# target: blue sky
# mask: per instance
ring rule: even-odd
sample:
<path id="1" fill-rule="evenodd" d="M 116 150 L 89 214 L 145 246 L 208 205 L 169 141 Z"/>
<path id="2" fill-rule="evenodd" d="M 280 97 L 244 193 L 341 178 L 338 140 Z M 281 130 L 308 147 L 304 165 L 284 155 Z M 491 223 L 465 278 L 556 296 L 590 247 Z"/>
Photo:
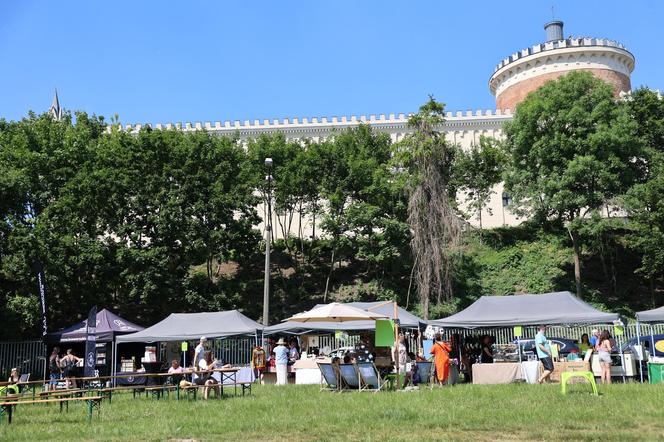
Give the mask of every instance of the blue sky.
<path id="1" fill-rule="evenodd" d="M 0 118 L 19 119 L 29 110 L 44 111 L 49 107 L 55 86 L 65 109 L 79 109 L 109 117 L 118 114 L 123 123 L 189 122 L 412 112 L 431 94 L 447 104 L 447 111 L 495 108 L 487 83 L 495 65 L 512 52 L 544 40 L 543 24 L 551 19 L 551 6 L 555 6 L 555 17 L 565 21 L 565 35 L 604 37 L 621 41 L 637 58 L 631 84 L 664 89 L 664 2 L 656 0 L 608 1 L 342 1 L 280 1 L 174 2 L 165 1 L 61 2 L 9 1 L 0 2 Z"/>

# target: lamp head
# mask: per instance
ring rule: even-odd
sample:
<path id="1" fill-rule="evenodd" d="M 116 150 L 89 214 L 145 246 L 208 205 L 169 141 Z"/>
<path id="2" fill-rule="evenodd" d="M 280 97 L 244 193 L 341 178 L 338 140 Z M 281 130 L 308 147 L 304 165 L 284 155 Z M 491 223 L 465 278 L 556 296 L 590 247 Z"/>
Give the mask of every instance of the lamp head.
<path id="1" fill-rule="evenodd" d="M 267 158 L 265 158 L 264 163 L 266 167 L 270 167 L 270 169 L 273 165 L 273 159 L 269 157 Z"/>

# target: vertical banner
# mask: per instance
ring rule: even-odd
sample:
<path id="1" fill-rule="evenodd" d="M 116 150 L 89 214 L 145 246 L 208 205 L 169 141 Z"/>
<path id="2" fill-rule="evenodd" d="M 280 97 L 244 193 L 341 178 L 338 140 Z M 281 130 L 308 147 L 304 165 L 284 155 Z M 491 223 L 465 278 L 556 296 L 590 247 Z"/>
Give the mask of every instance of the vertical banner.
<path id="1" fill-rule="evenodd" d="M 37 275 L 37 279 L 39 294 L 41 311 L 42 333 L 42 340 L 46 341 L 47 333 L 46 304 L 46 291 L 45 278 L 43 264 L 40 262 L 36 262 L 34 265 L 34 269 Z"/>
<path id="2" fill-rule="evenodd" d="M 390 347 L 394 345 L 395 341 L 395 326 L 394 321 L 390 320 L 375 320 L 375 347 Z"/>
<path id="3" fill-rule="evenodd" d="M 97 308 L 95 305 L 90 311 L 88 316 L 86 328 L 86 342 L 84 362 L 84 377 L 95 377 L 96 353 L 96 335 L 97 313 Z"/>

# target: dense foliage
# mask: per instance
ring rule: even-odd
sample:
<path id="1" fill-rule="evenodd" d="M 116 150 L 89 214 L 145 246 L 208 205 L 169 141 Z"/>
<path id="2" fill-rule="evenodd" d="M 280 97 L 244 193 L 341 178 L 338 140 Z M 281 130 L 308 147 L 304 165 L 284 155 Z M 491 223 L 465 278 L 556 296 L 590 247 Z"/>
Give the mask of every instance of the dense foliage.
<path id="1" fill-rule="evenodd" d="M 551 83 L 519 106 L 514 122 L 508 126 L 505 145 L 484 138 L 478 148 L 464 153 L 437 137 L 436 125 L 422 125 L 418 134 L 397 145 L 365 124 L 322 141 L 288 142 L 280 133 L 248 141 L 196 132 L 144 128 L 137 134 L 108 129 L 103 119 L 81 113 L 55 121 L 47 115 L 31 115 L 20 121 L 0 121 L 0 322 L 0 340 L 38 336 L 40 311 L 33 264 L 42 263 L 45 269 L 51 330 L 81 319 L 91 305 L 109 308 L 137 323 L 150 324 L 173 312 L 239 308 L 257 320 L 262 312 L 263 253 L 261 228 L 266 192 L 264 157 L 273 157 L 274 232 L 278 238 L 273 252 L 271 322 L 322 301 L 395 299 L 412 310 L 438 317 L 468 305 L 480 295 L 575 290 L 574 255 L 585 269 L 580 282 L 586 300 L 625 313 L 662 304 L 664 253 L 664 101 L 650 90 L 635 90 L 630 99 L 616 101 L 603 84 L 589 76 L 573 74 Z M 518 227 L 479 231 L 467 225 L 456 247 L 450 252 L 448 239 L 437 245 L 445 254 L 451 286 L 444 296 L 418 290 L 415 256 L 411 248 L 413 191 L 429 178 L 445 183 L 436 204 L 450 204 L 446 220 L 475 216 L 503 170 L 519 210 L 528 211 L 531 220 Z M 427 199 L 418 199 L 420 228 L 427 229 Z M 452 197 L 458 188 L 461 203 L 458 207 Z M 299 228 L 306 219 L 311 229 Z"/>

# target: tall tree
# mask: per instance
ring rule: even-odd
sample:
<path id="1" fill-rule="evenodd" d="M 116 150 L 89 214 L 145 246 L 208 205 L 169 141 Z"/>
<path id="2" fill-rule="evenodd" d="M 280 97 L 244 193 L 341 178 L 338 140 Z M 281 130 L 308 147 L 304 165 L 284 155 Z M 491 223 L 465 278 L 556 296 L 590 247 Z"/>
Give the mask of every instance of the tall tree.
<path id="1" fill-rule="evenodd" d="M 406 137 L 397 149 L 395 159 L 400 168 L 408 173 L 406 181 L 408 196 L 408 222 L 412 233 L 411 246 L 414 258 L 414 275 L 424 317 L 428 319 L 430 299 L 433 295 L 440 302 L 443 298 L 448 300 L 453 297 L 451 276 L 452 262 L 450 250 L 458 245 L 462 228 L 461 220 L 456 215 L 453 200 L 454 192 L 451 185 L 451 165 L 455 149 L 446 141 L 444 133 L 439 132 L 444 122 L 444 105 L 430 97 L 429 101 L 420 107 L 419 112 L 409 117 L 408 123 L 414 132 Z"/>
<path id="2" fill-rule="evenodd" d="M 633 246 L 643 254 L 640 271 L 650 280 L 651 303 L 654 307 L 658 304 L 655 296 L 654 281 L 664 275 L 664 98 L 657 92 L 643 88 L 633 92 L 625 104 L 633 118 L 638 124 L 638 133 L 641 138 L 645 148 L 641 159 L 644 163 L 643 172 L 640 176 L 640 182 L 636 183 L 627 193 L 624 199 L 625 205 L 629 215 L 632 232 L 630 239 Z"/>
<path id="3" fill-rule="evenodd" d="M 518 213 L 544 221 L 555 219 L 566 223 L 573 247 L 576 294 L 582 296 L 580 225 L 591 212 L 599 210 L 615 197 L 625 191 L 634 178 L 637 164 L 632 160 L 640 153 L 635 123 L 614 96 L 612 87 L 586 72 L 572 72 L 546 84 L 531 94 L 517 107 L 514 119 L 505 125 L 506 147 L 510 157 L 510 164 L 506 179 L 506 185 L 515 202 Z"/>
<path id="4" fill-rule="evenodd" d="M 498 141 L 492 138 L 481 136 L 478 145 L 473 144 L 468 151 L 459 150 L 454 163 L 454 172 L 457 188 L 464 193 L 464 199 L 468 206 L 470 212 L 478 216 L 480 231 L 482 227 L 482 211 L 493 193 L 494 186 L 501 182 L 506 156 Z"/>

